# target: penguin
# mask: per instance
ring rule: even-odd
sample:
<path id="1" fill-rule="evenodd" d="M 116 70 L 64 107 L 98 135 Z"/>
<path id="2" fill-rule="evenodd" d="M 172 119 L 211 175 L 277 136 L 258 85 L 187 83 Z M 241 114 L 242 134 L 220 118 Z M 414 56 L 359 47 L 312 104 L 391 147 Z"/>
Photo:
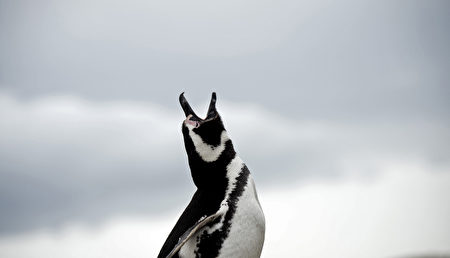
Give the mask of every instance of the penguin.
<path id="1" fill-rule="evenodd" d="M 186 152 L 193 182 L 197 188 L 190 202 L 172 229 L 160 251 L 158 258 L 183 257 L 200 257 L 204 258 L 215 257 L 243 257 L 247 258 L 260 257 L 263 246 L 265 234 L 265 219 L 249 169 L 237 154 L 229 137 L 219 114 L 216 109 L 216 92 L 212 93 L 211 99 L 206 118 L 202 119 L 195 114 L 184 96 L 184 92 L 179 95 L 179 101 L 186 117 L 182 124 L 182 130 Z"/>

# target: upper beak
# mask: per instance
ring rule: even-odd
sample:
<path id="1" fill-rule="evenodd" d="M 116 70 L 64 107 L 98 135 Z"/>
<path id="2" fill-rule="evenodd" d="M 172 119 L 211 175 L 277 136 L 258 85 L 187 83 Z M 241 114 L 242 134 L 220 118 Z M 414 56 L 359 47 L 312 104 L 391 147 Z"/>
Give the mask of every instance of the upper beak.
<path id="1" fill-rule="evenodd" d="M 181 105 L 186 116 L 187 118 L 190 114 L 191 115 L 198 118 L 198 117 L 192 109 L 191 107 L 184 96 L 184 92 L 182 93 L 181 93 L 179 97 L 179 101 Z"/>

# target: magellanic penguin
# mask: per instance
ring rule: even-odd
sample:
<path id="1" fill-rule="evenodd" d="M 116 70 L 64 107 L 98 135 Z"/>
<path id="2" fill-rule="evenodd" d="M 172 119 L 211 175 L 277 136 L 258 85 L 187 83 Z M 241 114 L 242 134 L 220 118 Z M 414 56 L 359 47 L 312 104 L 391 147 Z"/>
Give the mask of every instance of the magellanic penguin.
<path id="1" fill-rule="evenodd" d="M 178 98 L 186 116 L 182 124 L 182 131 L 192 177 L 197 189 L 188 205 L 172 230 L 159 253 L 158 258 L 175 257 L 200 257 L 204 258 L 215 257 L 243 257 L 247 258 L 260 257 L 263 246 L 265 233 L 265 221 L 263 212 L 259 202 L 253 180 L 247 167 L 237 155 L 224 127 L 222 120 L 216 109 L 216 94 L 213 92 L 206 119 L 201 119 L 195 114 L 182 93 Z"/>

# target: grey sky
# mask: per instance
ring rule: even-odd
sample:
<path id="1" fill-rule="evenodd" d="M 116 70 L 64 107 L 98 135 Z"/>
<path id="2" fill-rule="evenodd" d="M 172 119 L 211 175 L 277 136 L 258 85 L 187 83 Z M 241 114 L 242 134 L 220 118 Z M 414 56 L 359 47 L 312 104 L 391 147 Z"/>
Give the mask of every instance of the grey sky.
<path id="1" fill-rule="evenodd" d="M 232 101 L 255 102 L 275 110 L 299 117 L 309 117 L 329 119 L 364 119 L 376 117 L 415 118 L 448 116 L 449 76 L 446 68 L 450 66 L 449 5 L 448 1 L 326 1 L 307 2 L 303 1 L 230 1 L 214 4 L 198 0 L 187 4 L 181 1 L 159 3 L 137 1 L 115 2 L 97 1 L 1 1 L 0 18 L 0 83 L 5 89 L 21 96 L 63 93 L 75 94 L 95 100 L 124 99 L 151 101 L 170 107 L 173 96 L 184 90 L 191 92 L 191 100 L 199 101 L 211 90 L 218 90 L 223 97 Z"/>
<path id="2" fill-rule="evenodd" d="M 447 167 L 449 162 L 449 117 L 450 17 L 449 1 L 316 1 L 312 4 L 304 1 L 232 1 L 212 4 L 208 1 L 165 1 L 161 3 L 138 1 L 0 1 L 0 192 L 0 234 L 57 226 L 73 221 L 94 222 L 116 214 L 129 213 L 152 214 L 182 206 L 193 187 L 187 169 L 179 128 L 183 117 L 177 102 L 178 94 L 183 91 L 196 108 L 203 108 L 211 91 L 218 91 L 218 105 L 237 148 L 254 173 L 261 188 L 275 188 L 314 177 L 329 181 L 349 174 L 371 179 L 379 163 L 387 160 L 422 161 L 436 167 Z"/>
<path id="3" fill-rule="evenodd" d="M 1 191 L 0 204 L 3 211 L 0 215 L 0 232 L 5 233 L 18 232 L 39 228 L 56 228 L 72 221 L 96 223 L 108 217 L 123 214 L 160 214 L 177 207 L 182 207 L 194 190 L 187 167 L 180 128 L 183 115 L 181 110 L 171 112 L 155 105 L 131 102 L 112 102 L 104 103 L 90 102 L 71 97 L 54 97 L 40 98 L 30 102 L 3 95 L 0 99 L 0 137 Z M 326 122 L 318 120 L 295 120 L 252 104 L 245 105 L 222 101 L 219 94 L 218 106 L 237 149 L 254 174 L 260 188 L 288 188 L 298 183 L 313 180 L 335 180 L 347 177 L 355 177 L 369 180 L 377 177 L 378 169 L 391 161 L 423 163 L 437 171 L 447 168 L 450 163 L 450 154 L 447 147 L 450 137 L 445 123 L 425 122 L 356 123 Z"/>

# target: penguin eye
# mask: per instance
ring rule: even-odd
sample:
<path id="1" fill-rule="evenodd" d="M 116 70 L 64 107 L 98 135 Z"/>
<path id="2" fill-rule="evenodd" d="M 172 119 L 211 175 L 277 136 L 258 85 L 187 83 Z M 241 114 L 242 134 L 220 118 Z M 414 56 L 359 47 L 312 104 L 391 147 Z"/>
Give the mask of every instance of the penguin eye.
<path id="1" fill-rule="evenodd" d="M 189 118 L 185 120 L 187 124 L 189 124 L 193 126 L 195 127 L 193 128 L 198 128 L 200 125 L 199 121 L 196 121 L 198 120 L 192 118 L 191 116 L 190 118 Z"/>

